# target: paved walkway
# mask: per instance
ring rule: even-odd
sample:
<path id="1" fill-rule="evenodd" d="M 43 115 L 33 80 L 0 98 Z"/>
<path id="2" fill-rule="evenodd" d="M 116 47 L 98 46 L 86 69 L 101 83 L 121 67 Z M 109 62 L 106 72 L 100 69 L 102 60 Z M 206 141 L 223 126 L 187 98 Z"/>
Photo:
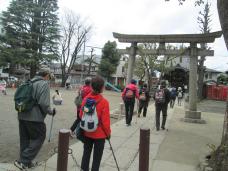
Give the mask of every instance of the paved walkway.
<path id="1" fill-rule="evenodd" d="M 184 108 L 177 106 L 173 109 L 168 109 L 168 117 L 166 127 L 169 129 L 165 131 L 156 131 L 154 119 L 154 105 L 150 105 L 148 109 L 148 115 L 146 118 L 140 117 L 142 118 L 133 117 L 132 126 L 127 127 L 124 120 L 121 120 L 112 125 L 112 132 L 111 141 L 119 166 L 121 171 L 138 171 L 139 152 L 139 138 L 140 128 L 145 127 L 150 127 L 150 153 L 149 165 L 150 171 L 197 171 L 197 169 L 200 159 L 207 154 L 210 150 L 207 146 L 207 144 L 212 144 L 219 145 L 221 138 L 224 115 L 209 113 L 202 113 L 202 118 L 206 120 L 207 124 L 195 124 L 183 122 L 179 119 L 184 117 Z M 83 147 L 80 141 L 69 147 L 73 150 L 73 157 L 69 154 L 68 163 L 68 171 L 77 171 L 81 170 L 76 166 L 81 163 L 81 160 Z M 106 142 L 100 170 L 103 171 L 117 171 L 115 164 L 108 142 Z M 55 153 L 47 162 L 36 168 L 32 171 L 52 171 L 56 170 L 57 163 L 57 156 Z M 0 170 L 17 171 L 17 169 L 11 164 L 0 164 Z"/>

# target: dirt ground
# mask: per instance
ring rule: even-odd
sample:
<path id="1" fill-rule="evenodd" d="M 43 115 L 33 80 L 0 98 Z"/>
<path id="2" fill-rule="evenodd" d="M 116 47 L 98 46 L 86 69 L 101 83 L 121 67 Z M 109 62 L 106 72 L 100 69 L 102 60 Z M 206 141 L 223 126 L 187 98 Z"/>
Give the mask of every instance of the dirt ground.
<path id="1" fill-rule="evenodd" d="M 17 114 L 14 108 L 14 104 L 13 97 L 15 90 L 7 89 L 7 95 L 0 94 L 0 162 L 11 162 L 17 159 L 19 154 L 19 138 L 18 125 Z M 64 100 L 63 105 L 59 106 L 55 106 L 57 110 L 57 114 L 54 118 L 51 140 L 52 141 L 48 142 L 51 118 L 50 116 L 47 116 L 45 120 L 47 126 L 47 130 L 46 139 L 43 145 L 41 150 L 35 160 L 36 161 L 42 161 L 47 159 L 54 153 L 54 149 L 58 144 L 58 133 L 61 128 L 69 128 L 75 119 L 76 115 L 74 111 L 75 111 L 74 99 L 76 95 L 75 91 L 71 90 L 59 90 L 62 94 Z M 113 110 L 119 107 L 119 104 L 121 101 L 120 93 L 110 91 L 106 91 L 102 94 L 110 101 L 110 110 Z M 76 143 L 76 139 L 71 139 L 70 144 Z M 116 119 L 111 119 L 112 123 L 116 122 Z M 51 89 L 51 95 L 54 91 L 54 89 Z"/>

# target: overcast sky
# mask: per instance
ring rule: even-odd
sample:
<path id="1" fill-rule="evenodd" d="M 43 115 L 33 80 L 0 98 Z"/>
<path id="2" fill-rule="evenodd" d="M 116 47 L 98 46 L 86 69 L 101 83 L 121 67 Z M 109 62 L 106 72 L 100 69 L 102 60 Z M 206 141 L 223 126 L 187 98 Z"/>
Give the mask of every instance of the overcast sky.
<path id="1" fill-rule="evenodd" d="M 178 0 L 170 0 L 170 2 L 165 2 L 165 0 L 59 0 L 60 15 L 64 9 L 70 9 L 83 18 L 88 23 L 92 25 L 92 35 L 87 45 L 91 46 L 102 47 L 108 40 L 112 41 L 117 40 L 113 38 L 112 32 L 116 32 L 126 34 L 181 34 L 200 33 L 197 21 L 198 13 L 202 7 L 194 7 L 194 0 L 189 0 L 182 6 L 178 6 Z M 214 44 L 210 45 L 215 52 L 215 57 L 208 57 L 205 64 L 210 68 L 223 71 L 228 69 L 228 55 L 223 38 L 216 39 Z M 208 0 L 212 3 L 211 10 L 212 17 L 211 32 L 221 30 L 216 5 L 217 7 L 216 0 Z M 9 0 L 0 0 L 0 10 L 6 10 Z M 124 48 L 131 45 L 128 44 L 118 43 L 118 48 Z M 98 48 L 94 53 L 100 54 L 101 52 Z M 86 53 L 91 49 L 87 48 Z"/>

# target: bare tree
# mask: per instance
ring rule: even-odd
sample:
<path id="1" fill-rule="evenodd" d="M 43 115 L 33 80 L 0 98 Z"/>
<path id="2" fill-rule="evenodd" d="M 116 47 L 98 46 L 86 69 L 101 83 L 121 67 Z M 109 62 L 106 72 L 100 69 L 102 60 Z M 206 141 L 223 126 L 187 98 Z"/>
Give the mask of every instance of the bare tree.
<path id="1" fill-rule="evenodd" d="M 210 14 L 210 10 L 211 4 L 207 2 L 204 7 L 204 8 L 202 12 L 200 11 L 197 19 L 199 24 L 200 30 L 203 33 L 209 33 L 211 29 L 210 28 L 211 18 L 210 20 L 211 15 Z M 204 63 L 206 56 L 200 56 L 198 66 L 198 97 L 201 101 L 203 97 L 203 82 L 205 70 Z M 208 44 L 202 43 L 200 45 L 202 49 L 206 49 Z"/>
<path id="2" fill-rule="evenodd" d="M 86 59 L 85 58 L 85 63 L 89 64 L 88 65 L 87 77 L 88 76 L 89 76 L 91 72 L 92 67 L 94 66 L 98 66 L 98 63 L 96 61 L 96 55 L 92 52 L 94 52 L 94 48 L 92 47 L 90 52 L 90 56 Z"/>
<path id="3" fill-rule="evenodd" d="M 139 47 L 140 55 L 140 59 L 138 60 L 139 64 L 140 65 L 136 65 L 136 72 L 142 73 L 142 80 L 145 75 L 149 76 L 148 77 L 148 87 L 150 90 L 151 86 L 152 75 L 151 75 L 153 71 L 159 68 L 158 65 L 158 56 L 154 55 L 147 55 L 143 53 L 143 50 L 152 50 L 157 48 L 157 45 L 153 43 L 143 43 L 145 44 L 140 44 Z"/>
<path id="4" fill-rule="evenodd" d="M 79 58 L 78 55 L 81 50 L 83 43 L 86 43 L 88 39 L 88 35 L 91 30 L 91 26 L 86 26 L 81 20 L 80 16 L 75 14 L 71 11 L 67 10 L 65 13 L 61 26 L 62 36 L 60 40 L 60 58 L 62 73 L 62 86 L 65 86 L 65 84 L 75 63 L 75 61 Z"/>

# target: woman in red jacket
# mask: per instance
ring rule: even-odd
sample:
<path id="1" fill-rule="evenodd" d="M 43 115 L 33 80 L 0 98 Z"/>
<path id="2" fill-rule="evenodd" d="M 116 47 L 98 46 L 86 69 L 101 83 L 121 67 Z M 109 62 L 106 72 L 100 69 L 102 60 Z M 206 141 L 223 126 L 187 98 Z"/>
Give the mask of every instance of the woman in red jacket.
<path id="1" fill-rule="evenodd" d="M 106 138 L 110 138 L 111 129 L 110 128 L 110 119 L 109 102 L 100 94 L 103 92 L 104 88 L 104 81 L 101 77 L 97 76 L 93 78 L 92 77 L 91 84 L 92 88 L 92 92 L 86 96 L 82 103 L 82 109 L 86 102 L 86 99 L 90 98 L 95 100 L 97 104 L 96 105 L 96 109 L 99 122 L 97 129 L 93 132 L 88 132 L 84 131 L 85 140 L 84 143 L 84 150 L 82 158 L 81 167 L 82 171 L 89 171 L 89 163 L 92 150 L 94 147 L 93 160 L 92 167 L 91 171 L 99 171 L 100 164 L 102 157 Z M 83 113 L 81 109 L 80 114 L 80 118 L 82 118 Z"/>

